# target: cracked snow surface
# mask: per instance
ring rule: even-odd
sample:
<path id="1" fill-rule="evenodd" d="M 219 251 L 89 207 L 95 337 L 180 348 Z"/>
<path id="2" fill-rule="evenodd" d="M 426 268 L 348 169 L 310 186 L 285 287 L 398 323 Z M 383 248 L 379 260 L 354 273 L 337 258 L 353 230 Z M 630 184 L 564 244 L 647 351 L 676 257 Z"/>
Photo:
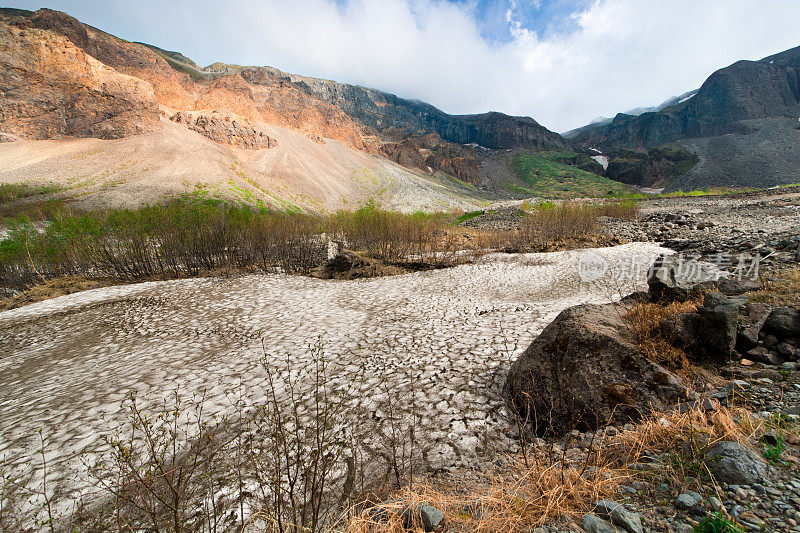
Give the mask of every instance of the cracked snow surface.
<path id="1" fill-rule="evenodd" d="M 161 404 L 176 388 L 184 395 L 205 393 L 207 407 L 217 413 L 231 413 L 234 396 L 245 390 L 246 402 L 256 403 L 265 398 L 262 342 L 268 356 L 300 366 L 309 364 L 309 344 L 322 340 L 326 357 L 339 363 L 339 371 L 330 378 L 335 386 L 356 388 L 361 408 L 353 410 L 353 425 L 357 428 L 364 417 L 379 418 L 388 394 L 395 394 L 399 416 L 409 415 L 413 406 L 406 405 L 410 378 L 414 381 L 416 412 L 422 427 L 416 434 L 432 468 L 468 462 L 477 455 L 508 448 L 505 431 L 509 426 L 499 389 L 511 362 L 563 308 L 586 302 L 601 303 L 644 287 L 647 267 L 663 249 L 652 244 L 634 243 L 612 248 L 544 254 L 488 254 L 472 264 L 399 276 L 350 281 L 320 280 L 296 276 L 252 275 L 234 278 L 188 279 L 103 288 L 61 297 L 0 313 L 0 456 L 23 469 L 39 465 L 39 428 L 48 440 L 46 454 L 51 471 L 47 481 L 68 499 L 89 482 L 78 456 L 102 452 L 102 435 L 110 432 L 125 416 L 124 400 L 132 393 L 149 405 Z M 578 267 L 588 252 L 594 261 L 591 279 L 604 275 L 599 281 L 582 282 Z M 610 271 L 632 273 L 635 279 L 621 282 L 610 279 Z M 359 368 L 367 369 L 363 380 L 352 381 Z M 595 268 L 598 256 L 612 269 Z"/>

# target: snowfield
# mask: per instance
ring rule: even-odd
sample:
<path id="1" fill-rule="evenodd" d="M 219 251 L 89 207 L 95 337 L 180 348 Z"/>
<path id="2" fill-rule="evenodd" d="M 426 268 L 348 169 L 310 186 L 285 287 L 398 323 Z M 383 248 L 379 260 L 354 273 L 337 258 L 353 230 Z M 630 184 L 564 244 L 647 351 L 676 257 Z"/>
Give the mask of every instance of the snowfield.
<path id="1" fill-rule="evenodd" d="M 352 411 L 352 426 L 368 428 L 360 422 L 385 412 L 388 398 L 394 397 L 397 416 L 409 416 L 414 407 L 424 430 L 417 433 L 431 468 L 468 463 L 471 457 L 509 447 L 504 431 L 509 425 L 499 391 L 510 363 L 563 308 L 586 302 L 603 303 L 644 287 L 648 264 L 664 250 L 653 244 L 635 243 L 612 248 L 544 254 L 489 254 L 473 263 L 452 268 L 398 276 L 351 281 L 320 280 L 296 276 L 265 275 L 152 282 L 91 290 L 0 313 L 0 457 L 25 470 L 39 464 L 39 428 L 47 440 L 48 482 L 64 505 L 90 482 L 80 457 L 92 457 L 104 450 L 101 437 L 114 429 L 124 417 L 126 399 L 132 393 L 147 406 L 157 406 L 177 389 L 184 396 L 205 394 L 207 410 L 220 415 L 231 413 L 234 395 L 253 405 L 264 400 L 266 379 L 261 360 L 287 361 L 298 367 L 309 364 L 309 345 L 320 341 L 327 357 L 340 369 L 330 384 L 357 391 L 360 403 Z M 594 269 L 589 280 L 581 269 L 588 253 Z M 416 406 L 409 405 L 409 380 L 413 380 Z M 625 273 L 623 281 L 610 279 L 610 271 Z M 365 369 L 364 379 L 353 382 L 358 368 Z M 610 268 L 596 270 L 598 260 Z"/>

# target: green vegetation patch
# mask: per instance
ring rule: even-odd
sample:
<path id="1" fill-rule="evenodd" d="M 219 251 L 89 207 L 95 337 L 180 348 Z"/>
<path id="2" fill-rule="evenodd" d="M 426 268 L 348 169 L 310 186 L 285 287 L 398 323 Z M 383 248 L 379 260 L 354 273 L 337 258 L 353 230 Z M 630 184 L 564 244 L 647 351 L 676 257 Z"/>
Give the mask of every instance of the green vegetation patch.
<path id="1" fill-rule="evenodd" d="M 632 190 L 623 184 L 584 170 L 559 162 L 568 156 L 561 152 L 544 152 L 538 155 L 526 153 L 516 155 L 510 165 L 510 170 L 526 185 L 507 184 L 506 189 L 515 192 L 551 198 L 607 197 L 628 197 L 633 194 Z"/>
<path id="2" fill-rule="evenodd" d="M 456 224 L 460 224 L 467 221 L 482 215 L 485 214 L 485 210 L 476 210 L 478 211 L 473 211 L 465 213 L 456 219 Z"/>

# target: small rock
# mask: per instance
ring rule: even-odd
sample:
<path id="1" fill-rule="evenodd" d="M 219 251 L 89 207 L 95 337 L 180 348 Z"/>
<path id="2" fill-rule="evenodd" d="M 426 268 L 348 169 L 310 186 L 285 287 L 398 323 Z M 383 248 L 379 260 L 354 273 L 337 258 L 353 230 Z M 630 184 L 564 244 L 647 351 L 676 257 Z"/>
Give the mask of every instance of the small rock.
<path id="1" fill-rule="evenodd" d="M 717 481 L 733 484 L 749 484 L 766 481 L 768 472 L 768 465 L 759 455 L 747 447 L 739 443 L 730 441 L 721 441 L 711 446 L 705 456 L 705 461 L 711 472 Z"/>
<path id="2" fill-rule="evenodd" d="M 403 513 L 403 518 L 405 526 L 409 529 L 421 523 L 425 532 L 431 532 L 435 531 L 443 524 L 444 518 L 443 512 L 427 503 L 423 503 L 406 509 Z"/>
<path id="3" fill-rule="evenodd" d="M 695 492 L 690 492 L 686 493 L 682 493 L 676 498 L 674 503 L 676 508 L 684 510 L 689 511 L 697 507 L 702 501 L 702 497 L 699 493 Z"/>
<path id="4" fill-rule="evenodd" d="M 582 521 L 583 529 L 588 533 L 617 533 L 617 529 L 610 523 L 593 514 L 587 514 Z"/>
<path id="5" fill-rule="evenodd" d="M 612 524 L 622 528 L 630 533 L 643 533 L 643 528 L 639 514 L 632 512 L 623 505 L 611 500 L 602 500 L 595 503 L 594 513 L 604 518 L 610 518 Z"/>
<path id="6" fill-rule="evenodd" d="M 708 500 L 711 507 L 714 511 L 719 511 L 723 509 L 724 509 L 724 507 L 721 501 L 716 497 L 712 496 Z"/>

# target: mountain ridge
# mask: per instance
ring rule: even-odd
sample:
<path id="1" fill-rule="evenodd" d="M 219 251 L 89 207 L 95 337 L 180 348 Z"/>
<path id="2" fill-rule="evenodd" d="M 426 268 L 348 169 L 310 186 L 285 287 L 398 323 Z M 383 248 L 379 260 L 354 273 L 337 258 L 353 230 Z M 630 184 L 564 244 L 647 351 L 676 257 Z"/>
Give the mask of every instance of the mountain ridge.
<path id="1" fill-rule="evenodd" d="M 717 186 L 746 187 L 768 187 L 800 181 L 800 160 L 792 149 L 800 139 L 800 134 L 795 126 L 800 113 L 800 46 L 755 61 L 741 60 L 712 73 L 692 97 L 657 111 L 634 116 L 619 113 L 609 123 L 588 125 L 573 131 L 572 140 L 584 148 L 595 147 L 613 156 L 620 149 L 646 151 L 653 148 L 673 146 L 694 153 L 699 159 L 698 164 L 683 174 L 672 176 L 666 184 L 668 190 Z M 640 174 L 638 184 L 646 185 L 652 176 Z M 737 156 L 732 158 L 732 151 L 737 151 Z M 648 160 L 644 154 L 640 160 Z"/>
<path id="2" fill-rule="evenodd" d="M 571 143 L 529 117 L 514 117 L 497 112 L 469 115 L 450 115 L 432 105 L 375 89 L 286 73 L 274 67 L 230 65 L 218 62 L 202 68 L 182 53 L 121 39 L 56 10 L 42 9 L 34 12 L 0 8 L 1 45 L 29 49 L 28 64 L 36 65 L 40 73 L 15 62 L 15 58 L 0 51 L 0 62 L 25 74 L 14 79 L 7 67 L 0 75 L 0 87 L 24 86 L 30 78 L 40 82 L 33 91 L 0 93 L 0 130 L 4 139 L 26 142 L 48 140 L 67 146 L 67 138 L 125 139 L 138 134 L 154 134 L 152 143 L 166 143 L 165 153 L 175 153 L 178 125 L 213 142 L 215 149 L 186 157 L 218 159 L 220 147 L 230 171 L 211 173 L 220 188 L 225 180 L 273 205 L 275 196 L 285 199 L 286 190 L 260 190 L 276 179 L 304 193 L 292 198 L 308 208 L 321 205 L 332 208 L 376 194 L 390 206 L 421 203 L 409 199 L 404 183 L 427 179 L 433 183 L 421 187 L 425 205 L 474 204 L 487 195 L 504 195 L 504 183 L 487 177 L 482 162 L 489 150 L 537 150 L 570 148 Z M 29 151 L 2 143 L 12 165 L 0 172 L 0 179 L 18 180 L 37 166 L 22 159 Z M 325 172 L 336 183 L 334 197 L 310 168 L 319 169 L 319 163 L 305 162 L 303 154 L 316 154 L 325 159 L 334 154 L 342 166 Z M 373 161 L 379 167 L 394 164 L 403 167 L 373 180 L 372 192 L 365 192 L 359 177 L 365 161 Z M 159 171 L 160 179 L 170 181 L 174 190 L 185 190 L 202 179 L 185 174 L 171 178 L 166 167 Z M 95 181 L 113 181 L 123 188 L 130 178 L 113 168 L 97 168 Z M 121 80 L 138 80 L 137 95 L 105 90 L 114 86 L 125 87 Z M 334 142 L 361 153 L 352 155 L 330 145 L 324 156 L 315 148 Z M 110 83 L 97 79 L 88 65 L 98 65 Z M 109 161 L 116 161 L 115 145 L 103 145 Z M 73 62 L 67 65 L 58 50 L 68 50 Z M 60 178 L 75 181 L 83 178 L 68 173 Z M 249 166 L 245 180 L 237 170 Z M 30 124 L 39 124 L 39 130 L 31 133 Z M 393 190 L 405 191 L 399 200 Z M 282 130 L 300 133 L 286 136 Z M 263 174 L 278 171 L 279 177 Z"/>

